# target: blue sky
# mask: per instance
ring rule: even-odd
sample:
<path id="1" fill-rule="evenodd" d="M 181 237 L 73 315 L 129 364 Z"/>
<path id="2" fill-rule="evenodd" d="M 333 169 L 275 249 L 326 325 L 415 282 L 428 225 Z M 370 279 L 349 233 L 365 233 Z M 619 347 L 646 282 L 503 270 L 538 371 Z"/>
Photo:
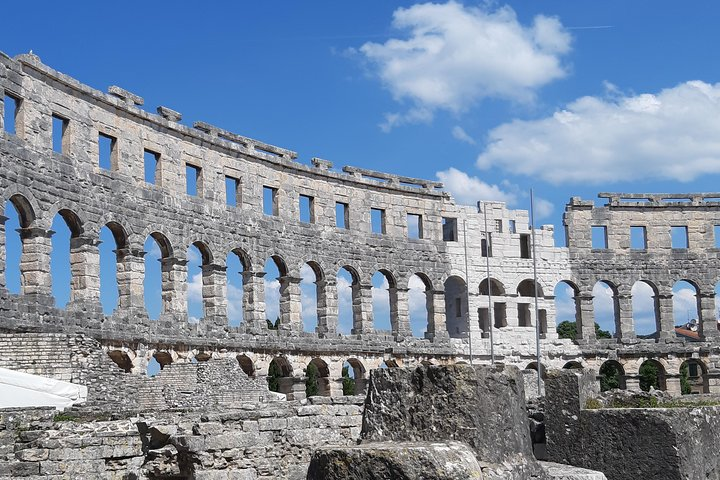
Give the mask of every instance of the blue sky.
<path id="1" fill-rule="evenodd" d="M 174 3 L 140 2 L 79 4 L 11 2 L 3 7 L 0 49 L 11 56 L 33 50 L 47 64 L 101 90 L 115 84 L 144 97 L 149 111 L 162 104 L 184 113 L 184 124 L 200 120 L 298 152 L 302 163 L 315 156 L 332 160 L 336 166 L 351 165 L 443 181 L 460 202 L 472 203 L 479 199 L 500 199 L 517 208 L 529 208 L 528 189 L 534 187 L 538 199 L 538 223 L 555 223 L 558 244 L 562 244 L 561 214 L 569 196 L 595 197 L 597 191 L 715 191 L 720 166 L 720 102 L 719 4 L 639 1 L 552 1 L 479 2 L 430 4 L 382 1 L 350 2 L 234 2 Z"/>

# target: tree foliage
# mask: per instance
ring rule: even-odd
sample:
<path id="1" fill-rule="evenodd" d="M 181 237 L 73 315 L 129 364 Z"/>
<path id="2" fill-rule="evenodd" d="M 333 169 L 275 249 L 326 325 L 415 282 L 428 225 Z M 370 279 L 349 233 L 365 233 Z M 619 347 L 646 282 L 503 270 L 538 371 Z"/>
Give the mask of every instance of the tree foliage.
<path id="1" fill-rule="evenodd" d="M 279 326 L 280 322 L 279 316 L 274 323 L 269 319 L 266 318 L 267 326 L 268 329 L 271 330 L 277 330 Z"/>
<path id="2" fill-rule="evenodd" d="M 647 361 L 642 364 L 639 370 L 640 384 L 641 390 L 645 391 L 649 391 L 651 387 L 655 389 L 659 388 L 660 379 L 659 377 L 660 373 L 658 368 L 654 362 Z"/>
<path id="3" fill-rule="evenodd" d="M 601 391 L 606 391 L 612 389 L 619 388 L 620 386 L 622 373 L 618 365 L 610 362 L 606 362 L 601 367 L 599 372 L 600 376 L 600 383 Z"/>
<path id="4" fill-rule="evenodd" d="M 577 335 L 576 322 L 564 321 L 558 324 L 556 329 L 559 336 L 559 338 L 564 338 L 574 340 L 576 340 Z M 609 331 L 602 330 L 597 322 L 595 322 L 595 328 L 596 338 L 613 338 Z"/>
<path id="5" fill-rule="evenodd" d="M 685 395 L 692 393 L 692 389 L 691 384 L 689 378 L 689 367 L 687 362 L 683 363 L 680 369 L 680 374 L 681 394 Z"/>
<path id="6" fill-rule="evenodd" d="M 269 367 L 267 379 L 268 383 L 268 387 L 270 391 L 277 392 L 279 391 L 279 379 L 283 376 L 281 369 L 278 365 L 276 361 L 272 361 Z"/>
<path id="7" fill-rule="evenodd" d="M 317 396 L 319 392 L 319 384 L 318 386 L 319 372 L 318 367 L 312 362 L 307 365 L 306 371 L 306 397 Z"/>
<path id="8" fill-rule="evenodd" d="M 342 377 L 343 395 L 355 395 L 356 391 L 356 384 L 355 379 L 350 377 L 349 372 L 349 366 L 343 366 L 342 371 Z"/>

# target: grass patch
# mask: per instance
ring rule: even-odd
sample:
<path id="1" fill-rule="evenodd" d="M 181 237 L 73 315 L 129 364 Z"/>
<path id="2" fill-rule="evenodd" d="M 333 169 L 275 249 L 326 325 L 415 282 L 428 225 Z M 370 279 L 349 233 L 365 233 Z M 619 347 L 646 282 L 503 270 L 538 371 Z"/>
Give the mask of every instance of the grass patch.
<path id="1" fill-rule="evenodd" d="M 79 420 L 79 417 L 75 415 L 69 413 L 63 412 L 59 412 L 53 417 L 53 421 L 56 422 L 65 422 L 69 421 L 76 422 Z"/>

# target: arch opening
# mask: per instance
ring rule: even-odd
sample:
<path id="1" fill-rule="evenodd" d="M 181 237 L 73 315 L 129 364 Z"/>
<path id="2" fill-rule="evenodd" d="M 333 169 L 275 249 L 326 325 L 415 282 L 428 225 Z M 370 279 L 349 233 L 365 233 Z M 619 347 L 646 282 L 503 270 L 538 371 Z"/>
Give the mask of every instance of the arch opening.
<path id="1" fill-rule="evenodd" d="M 701 360 L 692 358 L 682 362 L 679 370 L 681 391 L 682 395 L 710 393 L 708 373 L 706 365 Z"/>
<path id="2" fill-rule="evenodd" d="M 236 358 L 242 371 L 250 378 L 255 378 L 255 367 L 253 362 L 251 358 L 243 354 L 239 354 Z"/>
<path id="3" fill-rule="evenodd" d="M 50 256 L 50 265 L 52 285 L 52 293 L 57 307 L 63 310 L 72 299 L 78 286 L 73 284 L 80 269 L 84 268 L 85 258 L 80 255 L 70 255 L 79 249 L 72 240 L 79 237 L 83 231 L 79 218 L 71 210 L 61 209 L 53 219 L 51 229 L 54 233 L 51 238 L 52 249 Z"/>
<path id="4" fill-rule="evenodd" d="M 306 367 L 305 371 L 306 379 L 305 384 L 307 397 L 314 396 L 331 396 L 331 390 L 329 380 L 329 368 L 326 362 L 319 358 L 313 358 Z"/>
<path id="5" fill-rule="evenodd" d="M 467 333 L 469 328 L 468 315 L 468 292 L 466 282 L 461 277 L 455 276 L 451 276 L 444 282 L 445 296 L 446 323 L 449 336 L 455 338 L 459 338 L 464 337 Z"/>
<path id="6" fill-rule="evenodd" d="M 555 325 L 559 338 L 567 338 L 573 340 L 577 339 L 577 332 L 579 327 L 578 320 L 580 317 L 580 307 L 578 299 L 579 289 L 571 282 L 564 280 L 557 283 L 554 290 L 555 299 L 556 325 Z"/>
<path id="7" fill-rule="evenodd" d="M 666 373 L 662 364 L 656 360 L 649 359 L 643 362 L 639 369 L 639 385 L 641 390 L 646 391 L 650 391 L 651 388 L 659 390 L 667 390 L 666 381 Z"/>
<path id="8" fill-rule="evenodd" d="M 657 337 L 660 330 L 659 299 L 657 287 L 649 281 L 642 280 L 634 283 L 631 290 L 632 300 L 632 313 L 635 332 L 638 338 L 653 338 Z"/>
<path id="9" fill-rule="evenodd" d="M 227 255 L 226 264 L 226 279 L 227 284 L 226 291 L 228 322 L 230 326 L 238 326 L 244 321 L 245 299 L 245 274 L 251 272 L 249 258 L 243 250 L 239 249 L 234 249 Z"/>
<path id="10" fill-rule="evenodd" d="M 499 280 L 492 278 L 488 279 L 486 278 L 479 284 L 479 291 L 481 306 L 478 310 L 480 328 L 485 332 L 489 332 L 490 328 L 490 311 L 486 302 L 488 302 L 488 292 L 492 298 L 492 321 L 495 328 L 502 328 L 507 327 L 507 308 L 506 291 L 504 285 Z"/>
<path id="11" fill-rule="evenodd" d="M 608 360 L 603 363 L 599 369 L 600 385 L 601 392 L 613 389 L 626 389 L 625 375 L 625 371 L 622 365 L 618 362 L 614 360 Z"/>
<path id="12" fill-rule="evenodd" d="M 132 361 L 127 353 L 121 350 L 108 350 L 108 355 L 113 362 L 121 369 L 126 373 L 130 373 L 133 367 Z"/>
<path id="13" fill-rule="evenodd" d="M 679 326 L 694 332 L 700 332 L 700 318 L 699 313 L 701 310 L 697 286 L 693 283 L 686 280 L 680 280 L 675 283 L 672 288 L 673 312 L 674 325 Z"/>
<path id="14" fill-rule="evenodd" d="M 21 260 L 23 249 L 23 243 L 18 229 L 28 227 L 34 219 L 34 215 L 28 219 L 28 210 L 29 206 L 27 204 L 24 214 L 12 199 L 5 202 L 4 214 L 7 218 L 4 226 L 5 236 L 5 278 L 7 290 L 11 293 L 20 294 L 22 281 L 21 268 Z"/>
<path id="15" fill-rule="evenodd" d="M 292 368 L 288 360 L 283 357 L 275 357 L 269 365 L 267 378 L 269 390 L 275 392 L 291 395 L 293 388 Z"/>
<path id="16" fill-rule="evenodd" d="M 273 255 L 266 260 L 264 267 L 265 274 L 264 281 L 266 320 L 268 329 L 275 330 L 279 329 L 281 321 L 281 298 L 282 294 L 281 279 L 287 276 L 287 269 L 284 260 L 277 255 Z"/>
<path id="17" fill-rule="evenodd" d="M 304 332 L 315 332 L 318 330 L 319 318 L 319 307 L 321 303 L 325 304 L 325 293 L 322 287 L 322 282 L 324 278 L 322 270 L 317 262 L 308 262 L 303 264 L 300 270 L 300 274 L 301 280 L 300 284 L 301 294 L 301 314 Z"/>
<path id="18" fill-rule="evenodd" d="M 386 270 L 378 270 L 372 275 L 371 279 L 372 289 L 371 287 L 372 300 L 373 324 L 375 331 L 380 331 L 389 332 L 395 330 L 393 327 L 393 313 L 396 313 L 397 303 L 397 297 L 393 278 Z"/>
<path id="19" fill-rule="evenodd" d="M 157 320 L 166 309 L 163 293 L 165 279 L 163 273 L 163 261 L 170 258 L 172 254 L 172 249 L 168 240 L 160 233 L 154 232 L 147 237 L 144 244 L 144 252 L 145 274 L 143 282 L 145 308 L 150 319 Z"/>
<path id="20" fill-rule="evenodd" d="M 128 247 L 126 232 L 122 226 L 114 222 L 110 222 L 101 228 L 100 235 L 99 255 L 100 259 L 100 299 L 103 311 L 107 315 L 112 314 L 118 307 L 120 295 L 120 289 L 118 281 L 118 273 L 121 267 L 122 250 Z"/>
<path id="21" fill-rule="evenodd" d="M 411 331 L 414 337 L 424 338 L 428 329 L 430 313 L 433 307 L 432 302 L 432 285 L 425 275 L 416 273 L 409 278 L 408 285 L 409 319 Z"/>
<path id="22" fill-rule="evenodd" d="M 356 270 L 349 266 L 343 266 L 338 271 L 336 278 L 338 301 L 338 332 L 345 334 L 350 334 L 356 326 L 354 325 L 359 325 L 362 319 L 359 276 Z"/>
<path id="23" fill-rule="evenodd" d="M 593 287 L 592 293 L 593 297 L 593 304 L 595 323 L 603 330 L 609 332 L 612 337 L 617 337 L 618 327 L 620 323 L 620 312 L 619 299 L 616 287 L 610 282 L 603 280 L 599 280 Z"/>
<path id="24" fill-rule="evenodd" d="M 362 362 L 355 358 L 349 358 L 344 363 L 342 369 L 342 373 L 343 395 L 361 395 L 365 393 L 366 385 L 367 381 L 366 376 L 366 370 Z"/>
<path id="25" fill-rule="evenodd" d="M 186 300 L 187 304 L 188 320 L 191 323 L 197 323 L 206 316 L 207 301 L 205 289 L 203 288 L 206 281 L 204 277 L 203 268 L 211 263 L 212 257 L 208 247 L 201 242 L 195 242 L 187 248 L 187 296 Z"/>

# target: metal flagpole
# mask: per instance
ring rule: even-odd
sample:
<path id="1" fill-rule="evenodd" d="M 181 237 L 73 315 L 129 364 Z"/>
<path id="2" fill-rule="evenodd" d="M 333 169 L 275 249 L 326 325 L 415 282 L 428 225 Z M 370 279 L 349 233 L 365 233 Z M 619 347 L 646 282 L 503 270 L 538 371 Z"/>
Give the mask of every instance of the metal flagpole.
<path id="1" fill-rule="evenodd" d="M 482 205 L 484 217 L 485 234 L 486 242 L 486 266 L 488 295 L 488 314 L 490 346 L 491 362 L 494 366 L 495 360 L 494 352 L 493 331 L 494 327 L 493 318 L 493 309 L 491 289 L 490 270 L 490 240 L 488 231 L 487 216 L 487 206 L 483 201 Z"/>
<path id="2" fill-rule="evenodd" d="M 537 263 L 534 220 L 534 201 L 533 190 L 531 187 L 530 194 L 530 204 L 531 226 L 532 251 L 533 263 L 534 298 L 535 304 L 536 337 L 536 343 L 538 378 L 538 395 L 541 393 L 541 380 L 542 370 L 540 344 L 540 323 L 538 303 Z"/>
<path id="3" fill-rule="evenodd" d="M 463 223 L 463 235 L 464 251 L 465 271 L 466 293 L 466 298 L 468 309 L 468 328 L 469 350 L 469 359 L 471 366 L 473 363 L 472 340 L 472 333 L 470 325 L 470 318 L 469 307 L 470 303 L 469 299 L 468 276 L 468 257 L 467 248 L 466 225 L 466 221 L 464 218 Z M 461 312 L 462 314 L 462 307 Z"/>

